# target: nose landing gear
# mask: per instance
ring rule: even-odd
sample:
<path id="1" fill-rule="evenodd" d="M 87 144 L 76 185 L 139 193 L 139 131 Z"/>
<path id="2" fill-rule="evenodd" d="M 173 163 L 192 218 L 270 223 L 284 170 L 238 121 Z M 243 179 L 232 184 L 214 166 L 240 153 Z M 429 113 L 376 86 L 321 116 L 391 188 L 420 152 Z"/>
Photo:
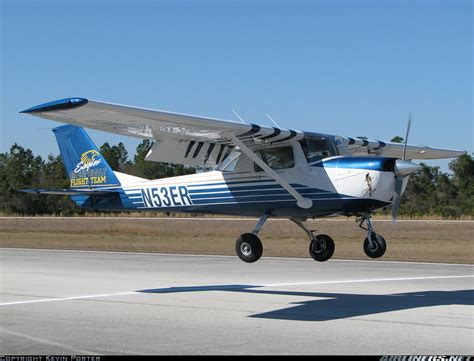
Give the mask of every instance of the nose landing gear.
<path id="1" fill-rule="evenodd" d="M 368 257 L 374 258 L 378 258 L 384 255 L 386 248 L 386 241 L 381 235 L 374 233 L 371 221 L 371 217 L 367 215 L 363 215 L 360 220 L 359 227 L 367 231 L 368 234 L 364 241 L 363 246 L 364 251 Z M 363 225 L 364 221 L 367 225 L 367 229 Z"/>

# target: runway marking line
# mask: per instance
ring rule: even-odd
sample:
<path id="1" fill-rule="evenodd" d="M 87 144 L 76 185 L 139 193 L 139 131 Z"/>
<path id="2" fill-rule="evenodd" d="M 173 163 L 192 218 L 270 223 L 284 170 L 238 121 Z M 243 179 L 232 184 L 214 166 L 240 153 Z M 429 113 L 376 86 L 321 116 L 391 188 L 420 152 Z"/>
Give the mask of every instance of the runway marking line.
<path id="1" fill-rule="evenodd" d="M 93 250 L 63 249 L 39 248 L 30 248 L 0 247 L 0 251 L 28 251 L 51 252 L 83 253 L 104 253 L 108 254 L 131 255 L 162 256 L 194 257 L 209 258 L 237 258 L 233 255 L 194 254 L 176 253 L 144 252 L 111 251 Z M 373 260 L 351 259 L 332 259 L 328 262 L 350 262 L 363 263 L 382 264 L 386 263 L 391 264 L 406 264 L 411 265 L 415 264 L 428 265 L 441 265 L 467 267 L 474 267 L 474 264 L 450 263 L 414 261 L 403 261 Z M 268 256 L 263 259 L 274 260 L 293 260 L 312 263 L 314 261 L 308 258 L 300 257 L 276 257 Z"/>
<path id="2" fill-rule="evenodd" d="M 82 217 L 62 217 L 20 216 L 1 216 L 0 219 L 53 219 L 57 220 L 70 219 L 102 220 L 108 219 L 111 220 L 151 220 L 182 221 L 254 221 L 258 220 L 258 217 L 252 218 L 232 218 L 224 217 L 220 218 L 198 217 L 108 217 L 92 217 L 88 216 Z M 397 219 L 397 222 L 407 222 L 446 223 L 474 223 L 474 220 L 441 220 L 432 219 L 434 220 L 426 219 Z M 320 218 L 316 218 L 314 219 L 308 219 L 308 221 L 337 222 L 350 222 L 354 223 L 354 219 L 342 219 Z M 269 218 L 268 221 L 289 221 L 287 218 Z M 392 222 L 392 219 L 373 219 L 373 222 Z"/>
<path id="3" fill-rule="evenodd" d="M 302 282 L 266 284 L 261 285 L 247 286 L 250 288 L 255 288 L 291 286 L 312 285 L 348 284 L 355 283 L 387 282 L 425 280 L 451 279 L 470 278 L 474 278 L 474 275 L 457 275 L 455 276 L 438 276 L 416 277 L 391 278 L 377 279 L 348 280 L 330 281 Z M 19 301 L 0 303 L 0 307 L 27 304 L 61 301 L 101 298 L 146 293 L 142 291 L 124 291 L 126 292 L 109 293 L 105 294 L 87 295 L 67 297 L 63 297 L 43 299 Z M 202 286 L 186 287 L 170 287 L 156 290 L 163 290 L 164 294 L 166 290 L 170 290 L 165 293 L 177 293 L 185 291 L 187 288 L 191 289 L 197 287 L 206 287 L 206 285 L 200 285 Z M 217 291 L 235 288 L 242 288 L 242 285 L 208 285 L 208 287 Z M 171 291 L 175 288 L 175 292 Z"/>
<path id="4" fill-rule="evenodd" d="M 69 346 L 68 345 L 53 341 L 33 336 L 8 330 L 0 327 L 0 332 L 3 333 L 31 340 L 38 343 L 44 344 L 50 346 L 55 346 L 67 350 L 76 354 L 84 354 L 91 355 L 95 353 L 88 351 Z"/>

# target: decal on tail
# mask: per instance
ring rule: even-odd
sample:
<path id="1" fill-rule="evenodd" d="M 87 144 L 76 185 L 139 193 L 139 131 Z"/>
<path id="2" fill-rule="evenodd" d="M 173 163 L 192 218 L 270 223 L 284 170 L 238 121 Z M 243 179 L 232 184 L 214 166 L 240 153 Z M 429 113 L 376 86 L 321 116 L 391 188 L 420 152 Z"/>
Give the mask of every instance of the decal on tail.
<path id="1" fill-rule="evenodd" d="M 55 135 L 59 146 L 61 155 L 70 180 L 70 185 L 72 188 L 102 186 L 114 186 L 121 185 L 113 171 L 92 141 L 82 127 L 71 125 L 65 125 L 52 129 Z"/>

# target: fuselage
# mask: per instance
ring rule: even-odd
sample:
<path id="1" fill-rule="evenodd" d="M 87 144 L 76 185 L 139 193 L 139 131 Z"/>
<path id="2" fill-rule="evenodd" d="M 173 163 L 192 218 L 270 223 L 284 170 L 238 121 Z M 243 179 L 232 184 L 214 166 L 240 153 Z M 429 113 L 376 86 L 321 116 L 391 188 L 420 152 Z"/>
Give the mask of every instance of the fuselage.
<path id="1" fill-rule="evenodd" d="M 215 171 L 148 181 L 133 182 L 122 186 L 114 196 L 75 196 L 74 198 L 83 208 L 104 210 L 123 210 L 181 212 L 259 216 L 265 213 L 270 213 L 275 216 L 290 217 L 298 216 L 311 217 L 318 217 L 335 214 L 351 214 L 368 212 L 390 205 L 393 192 L 394 180 L 393 171 L 386 169 L 390 159 L 385 158 L 341 157 L 332 157 L 310 166 L 304 165 L 278 171 L 293 188 L 303 196 L 313 201 L 312 208 L 304 209 L 297 206 L 296 201 L 282 186 L 263 172 L 239 172 Z"/>

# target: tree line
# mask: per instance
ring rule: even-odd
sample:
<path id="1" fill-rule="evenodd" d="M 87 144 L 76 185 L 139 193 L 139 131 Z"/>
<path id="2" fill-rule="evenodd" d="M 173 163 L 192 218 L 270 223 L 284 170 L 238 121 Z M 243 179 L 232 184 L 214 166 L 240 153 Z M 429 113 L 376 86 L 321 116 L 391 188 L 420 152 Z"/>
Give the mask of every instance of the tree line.
<path id="1" fill-rule="evenodd" d="M 26 149 L 15 143 L 7 153 L 0 153 L 0 212 L 6 214 L 35 215 L 43 214 L 54 215 L 68 215 L 85 214 L 84 210 L 76 206 L 74 202 L 66 196 L 50 195 L 38 195 L 19 192 L 20 189 L 68 189 L 70 183 L 61 156 L 49 155 L 46 160 L 39 156 L 35 156 L 30 149 Z M 101 153 L 113 170 L 148 179 L 154 179 L 196 173 L 194 168 L 166 163 L 152 162 L 144 160 L 153 144 L 151 140 L 143 140 L 137 147 L 133 159 L 129 159 L 127 151 L 123 143 L 112 145 L 106 142 L 100 148 Z"/>
<path id="2" fill-rule="evenodd" d="M 35 215 L 41 214 L 60 215 L 68 215 L 83 214 L 85 211 L 76 206 L 67 196 L 45 195 L 41 196 L 19 192 L 20 189 L 38 188 L 53 189 L 65 189 L 69 187 L 69 180 L 60 156 L 49 155 L 45 160 L 40 156 L 35 156 L 32 151 L 14 143 L 9 152 L 0 153 L 0 212 L 6 214 Z M 420 171 L 411 176 L 402 199 L 400 211 L 400 216 L 440 216 L 450 218 L 457 218 L 463 216 L 474 216 L 474 160 L 472 156 L 466 154 L 449 162 L 450 173 L 442 172 L 439 167 L 434 167 L 421 163 L 422 167 Z M 148 179 L 153 179 L 195 173 L 195 168 L 165 163 L 144 161 L 145 157 L 153 144 L 150 140 L 144 140 L 137 146 L 135 154 L 131 160 L 123 143 L 112 145 L 105 143 L 100 147 L 100 151 L 113 170 Z M 397 140 L 403 139 L 396 136 Z"/>

